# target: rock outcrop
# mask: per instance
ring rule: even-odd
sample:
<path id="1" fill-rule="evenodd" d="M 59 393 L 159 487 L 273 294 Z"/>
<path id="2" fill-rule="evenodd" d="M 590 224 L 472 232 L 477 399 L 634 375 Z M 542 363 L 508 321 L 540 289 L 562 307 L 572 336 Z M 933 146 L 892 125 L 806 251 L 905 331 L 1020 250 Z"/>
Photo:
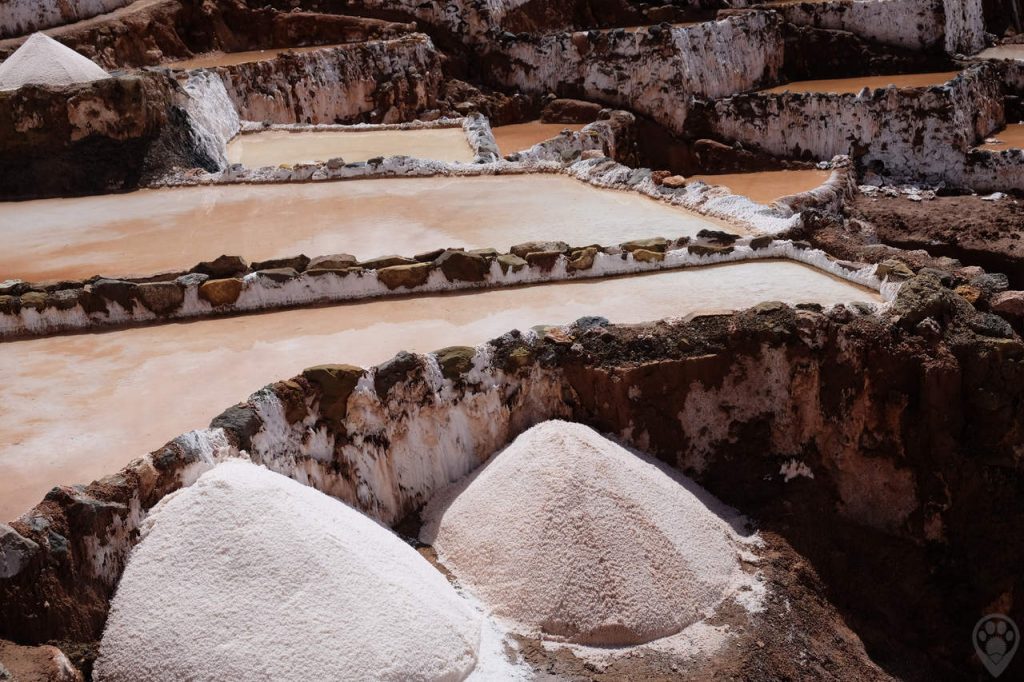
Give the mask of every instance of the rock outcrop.
<path id="1" fill-rule="evenodd" d="M 159 73 L 141 73 L 58 88 L 30 85 L 0 94 L 0 190 L 0 199 L 17 199 L 101 193 L 133 189 L 146 180 L 175 166 L 218 169 L 217 148 L 211 148 L 185 110 L 189 98 L 173 78 Z"/>

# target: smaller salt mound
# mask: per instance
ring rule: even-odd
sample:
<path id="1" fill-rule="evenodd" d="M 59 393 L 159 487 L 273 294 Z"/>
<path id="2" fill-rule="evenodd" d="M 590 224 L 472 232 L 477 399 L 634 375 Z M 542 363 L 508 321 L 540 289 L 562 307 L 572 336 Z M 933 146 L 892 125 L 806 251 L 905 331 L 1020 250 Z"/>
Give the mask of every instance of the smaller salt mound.
<path id="1" fill-rule="evenodd" d="M 28 84 L 62 86 L 89 82 L 109 78 L 109 74 L 92 61 L 40 32 L 32 35 L 12 54 L 0 66 L 0 90 L 12 90 Z"/>
<path id="2" fill-rule="evenodd" d="M 498 616 L 515 621 L 529 630 L 580 644 L 611 646 L 635 645 L 674 634 L 706 616 L 729 592 L 741 573 L 733 529 L 692 491 L 700 488 L 680 475 L 671 475 L 652 460 L 632 453 L 583 425 L 551 420 L 529 429 L 469 478 L 436 496 L 427 506 L 421 539 L 433 545 L 444 565 Z"/>
<path id="3" fill-rule="evenodd" d="M 95 679 L 108 681 L 337 680 L 463 680 L 475 666 L 482 624 L 480 616 L 427 561 L 394 534 L 343 503 L 285 477 L 240 460 L 230 460 L 203 475 L 197 483 L 162 500 L 143 524 L 143 539 L 133 552 L 113 601 L 96 666 Z"/>

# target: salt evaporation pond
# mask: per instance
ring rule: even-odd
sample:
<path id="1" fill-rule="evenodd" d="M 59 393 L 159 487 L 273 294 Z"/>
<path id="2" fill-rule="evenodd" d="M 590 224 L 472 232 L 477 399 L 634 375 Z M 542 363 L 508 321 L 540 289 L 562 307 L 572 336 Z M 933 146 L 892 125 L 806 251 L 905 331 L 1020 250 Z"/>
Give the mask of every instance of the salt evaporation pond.
<path id="1" fill-rule="evenodd" d="M 899 88 L 917 88 L 942 85 L 959 75 L 958 71 L 917 74 L 869 76 L 836 79 L 797 81 L 761 91 L 763 93 L 780 93 L 788 91 L 792 93 L 815 93 L 856 94 L 866 87 L 872 89 L 885 88 L 892 86 Z"/>
<path id="2" fill-rule="evenodd" d="M 1024 123 L 1008 124 L 1005 128 L 989 136 L 992 142 L 987 142 L 980 146 L 980 149 L 991 151 L 1001 151 L 1009 149 L 1024 149 Z"/>
<path id="3" fill-rule="evenodd" d="M 974 58 L 983 59 L 995 59 L 1024 60 L 1024 45 L 1020 44 L 1007 44 L 988 48 L 978 53 Z"/>
<path id="4" fill-rule="evenodd" d="M 829 304 L 853 301 L 879 301 L 878 294 L 804 265 L 786 261 L 757 261 L 629 277 L 368 302 L 113 331 L 6 342 L 0 352 L 0 376 L 5 377 L 0 415 L 0 518 L 10 520 L 41 500 L 53 485 L 86 482 L 114 472 L 132 459 L 157 448 L 184 431 L 205 427 L 215 414 L 270 382 L 294 376 L 306 367 L 335 361 L 371 367 L 402 351 L 427 352 L 451 345 L 476 345 L 515 328 L 526 329 L 538 324 L 566 324 L 586 315 L 602 315 L 617 323 L 633 323 L 703 312 L 742 308 L 767 300 Z"/>
<path id="5" fill-rule="evenodd" d="M 832 170 L 789 170 L 726 174 L 688 176 L 687 181 L 701 181 L 714 185 L 722 185 L 735 194 L 743 195 L 754 201 L 767 204 L 782 197 L 812 190 L 822 185 L 830 177 Z"/>
<path id="6" fill-rule="evenodd" d="M 275 130 L 239 135 L 228 144 L 227 155 L 229 162 L 242 164 L 251 168 L 323 161 L 340 158 L 348 162 L 363 162 L 376 157 L 404 156 L 448 162 L 472 162 L 475 157 L 462 127 L 406 130 L 366 130 L 307 132 L 292 132 L 285 130 Z"/>
<path id="7" fill-rule="evenodd" d="M 539 143 L 558 136 L 562 131 L 567 129 L 574 132 L 581 130 L 585 124 L 547 123 L 538 121 L 529 122 L 492 127 L 492 132 L 501 154 L 508 155 L 518 151 L 524 151 Z"/>
<path id="8" fill-rule="evenodd" d="M 0 280 L 17 278 L 33 281 L 54 279 L 142 275 L 190 268 L 225 253 L 260 260 L 305 254 L 311 256 L 345 252 L 366 259 L 388 254 L 411 255 L 444 247 L 505 249 L 517 243 L 556 238 L 574 245 L 609 244 L 656 236 L 674 238 L 712 229 L 741 232 L 736 226 L 633 193 L 600 189 L 560 174 L 533 174 L 505 176 L 406 178 L 254 186 L 244 185 L 147 190 L 125 194 L 0 204 L 0 223 L 5 242 L 0 258 Z"/>
<path id="9" fill-rule="evenodd" d="M 234 52 L 213 52 L 183 60 L 176 61 L 163 64 L 164 67 L 176 70 L 188 70 L 204 68 L 227 67 L 241 64 L 271 60 L 285 53 L 305 53 L 336 47 L 340 45 L 323 45 L 319 46 L 295 47 Z"/>

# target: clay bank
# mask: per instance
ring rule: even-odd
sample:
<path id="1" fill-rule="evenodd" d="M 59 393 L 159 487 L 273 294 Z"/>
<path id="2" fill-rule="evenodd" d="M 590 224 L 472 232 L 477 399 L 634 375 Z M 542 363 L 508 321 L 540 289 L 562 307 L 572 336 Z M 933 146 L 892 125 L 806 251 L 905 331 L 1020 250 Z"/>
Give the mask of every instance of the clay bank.
<path id="1" fill-rule="evenodd" d="M 5 343 L 0 358 L 0 373 L 8 378 L 0 421 L 0 518 L 13 518 L 39 500 L 52 485 L 89 481 L 114 470 L 183 431 L 203 426 L 214 412 L 267 383 L 321 362 L 338 361 L 369 366 L 404 350 L 425 352 L 455 344 L 477 344 L 515 328 L 525 330 L 537 324 L 566 324 L 583 316 L 599 315 L 616 322 L 628 323 L 742 308 L 770 300 L 831 304 L 854 301 L 879 302 L 878 294 L 800 264 L 781 261 L 763 261 L 691 269 L 651 275 L 429 297 L 409 298 L 125 330 L 103 334 L 64 336 Z"/>
<path id="2" fill-rule="evenodd" d="M 251 260 L 346 252 L 365 259 L 401 251 L 410 254 L 445 247 L 502 248 L 530 240 L 558 239 L 574 243 L 610 243 L 659 235 L 669 238 L 697 234 L 701 229 L 742 231 L 724 222 L 632 194 L 594 188 L 558 174 L 461 178 L 392 179 L 265 186 L 232 186 L 138 191 L 132 194 L 0 204 L 8 245 L 0 259 L 0 278 L 36 281 L 103 275 L 145 275 L 187 267 L 225 253 L 239 254 Z"/>

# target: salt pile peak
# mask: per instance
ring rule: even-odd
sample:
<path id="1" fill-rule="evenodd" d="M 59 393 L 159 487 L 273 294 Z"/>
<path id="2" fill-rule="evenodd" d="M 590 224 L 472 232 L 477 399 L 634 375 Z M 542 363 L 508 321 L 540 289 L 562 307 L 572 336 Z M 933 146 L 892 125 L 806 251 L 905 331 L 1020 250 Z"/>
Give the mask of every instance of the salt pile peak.
<path id="1" fill-rule="evenodd" d="M 352 508 L 313 489 L 242 460 L 228 460 L 203 475 L 197 483 L 162 500 L 143 524 L 143 538 L 132 554 L 112 605 L 95 671 L 97 681 L 270 679 L 277 680 L 463 680 L 475 667 L 482 625 L 480 616 L 427 561 L 394 534 Z"/>
<path id="2" fill-rule="evenodd" d="M 82 55 L 41 33 L 34 33 L 23 44 L 0 65 L 0 90 L 11 90 L 30 84 L 56 86 L 64 86 L 109 78 L 109 74 L 96 64 Z"/>
<path id="3" fill-rule="evenodd" d="M 443 564 L 496 615 L 515 622 L 536 633 L 574 643 L 604 646 L 634 645 L 669 636 L 706 617 L 731 591 L 741 576 L 737 538 L 731 526 L 703 500 L 695 484 L 670 473 L 648 458 L 636 455 L 585 426 L 552 420 L 529 429 L 469 478 L 434 497 L 427 506 L 421 539 L 434 545 Z"/>

